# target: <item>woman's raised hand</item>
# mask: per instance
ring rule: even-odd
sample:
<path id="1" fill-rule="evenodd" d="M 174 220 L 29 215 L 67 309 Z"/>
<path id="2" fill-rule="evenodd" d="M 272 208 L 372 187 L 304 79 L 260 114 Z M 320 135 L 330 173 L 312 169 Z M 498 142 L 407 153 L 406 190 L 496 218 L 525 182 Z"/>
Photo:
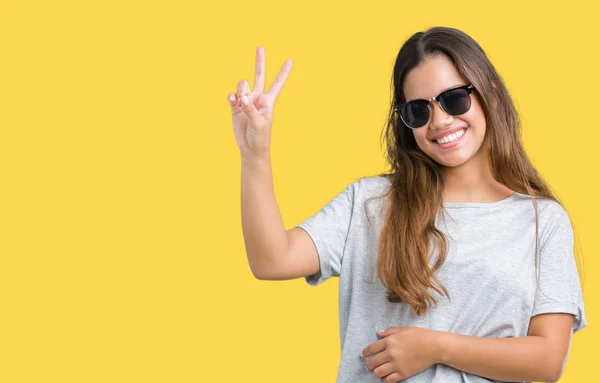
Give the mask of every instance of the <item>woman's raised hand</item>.
<path id="1" fill-rule="evenodd" d="M 265 56 L 264 47 L 258 46 L 256 52 L 256 64 L 254 84 L 254 88 L 251 92 L 247 80 L 239 80 L 237 87 L 237 92 L 228 94 L 228 98 L 232 113 L 232 120 L 235 137 L 243 159 L 268 158 L 270 146 L 274 104 L 290 72 L 292 64 L 292 59 L 287 59 L 267 92 L 263 92 L 265 85 Z"/>

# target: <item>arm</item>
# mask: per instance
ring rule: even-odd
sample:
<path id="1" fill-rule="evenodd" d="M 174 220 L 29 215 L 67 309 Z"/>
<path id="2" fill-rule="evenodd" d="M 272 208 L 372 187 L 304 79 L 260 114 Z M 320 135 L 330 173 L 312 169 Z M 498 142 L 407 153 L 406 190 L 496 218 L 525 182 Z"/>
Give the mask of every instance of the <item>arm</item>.
<path id="1" fill-rule="evenodd" d="M 510 381 L 529 381 L 556 382 L 561 376 L 569 349 L 573 325 L 573 316 L 569 314 L 559 313 L 537 315 L 531 319 L 529 331 L 527 336 L 508 338 L 490 338 L 471 336 L 447 332 L 435 332 L 439 353 L 436 359 L 441 363 L 460 370 L 495 380 Z"/>
<path id="2" fill-rule="evenodd" d="M 241 176 L 241 207 L 242 227 L 246 250 L 250 267 L 255 277 L 260 279 L 269 277 L 269 270 L 274 270 L 276 266 L 288 253 L 288 236 L 275 198 L 273 184 L 270 158 L 266 157 L 262 158 L 250 159 L 242 157 Z"/>
<path id="3" fill-rule="evenodd" d="M 252 91 L 246 80 L 239 80 L 236 93 L 229 93 L 228 98 L 231 111 L 233 130 L 242 160 L 241 175 L 241 205 L 242 227 L 246 251 L 250 267 L 254 276 L 260 279 L 281 259 L 288 258 L 288 238 L 276 201 L 273 188 L 270 154 L 270 146 L 273 117 L 274 104 L 291 70 L 292 60 L 287 60 L 266 93 L 265 90 L 265 58 L 264 47 L 258 46 L 256 52 L 256 65 L 254 87 Z"/>

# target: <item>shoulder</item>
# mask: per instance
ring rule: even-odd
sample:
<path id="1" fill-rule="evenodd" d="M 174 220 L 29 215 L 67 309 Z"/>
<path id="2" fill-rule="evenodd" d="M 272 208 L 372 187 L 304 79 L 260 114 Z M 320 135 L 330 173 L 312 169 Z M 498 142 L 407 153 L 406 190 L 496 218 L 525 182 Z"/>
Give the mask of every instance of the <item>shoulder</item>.
<path id="1" fill-rule="evenodd" d="M 362 215 L 368 215 L 372 218 L 379 219 L 384 212 L 385 200 L 386 200 L 385 196 L 391 186 L 391 182 L 388 176 L 382 175 L 377 175 L 373 176 L 361 177 L 356 181 L 357 187 L 357 193 L 355 197 L 355 206 L 360 209 Z"/>
<path id="2" fill-rule="evenodd" d="M 358 184 L 360 192 L 361 199 L 366 199 L 378 196 L 385 193 L 391 185 L 391 182 L 388 176 L 380 175 L 371 176 L 363 177 L 359 178 L 356 182 Z"/>
<path id="3" fill-rule="evenodd" d="M 569 222 L 569 215 L 567 211 L 560 202 L 551 199 L 539 198 L 535 200 L 526 194 L 522 194 L 517 192 L 517 196 L 514 202 L 517 206 L 531 214 L 535 214 L 534 201 L 537 206 L 537 212 L 539 220 L 542 225 L 547 225 L 556 221 Z"/>
<path id="4" fill-rule="evenodd" d="M 546 199 L 537 199 L 538 206 L 538 210 L 540 215 L 540 220 L 544 226 L 550 226 L 558 224 L 570 224 L 570 217 L 568 212 L 560 202 L 554 200 Z"/>
<path id="5" fill-rule="evenodd" d="M 553 243 L 563 242 L 568 243 L 572 243 L 573 233 L 573 228 L 569 213 L 559 201 L 548 199 L 535 199 L 537 206 L 537 215 L 539 227 L 540 242 L 543 249 Z M 533 199 L 528 196 L 524 195 L 529 201 L 524 203 L 528 203 L 527 214 L 531 220 L 531 224 L 535 226 L 535 213 L 533 205 Z"/>

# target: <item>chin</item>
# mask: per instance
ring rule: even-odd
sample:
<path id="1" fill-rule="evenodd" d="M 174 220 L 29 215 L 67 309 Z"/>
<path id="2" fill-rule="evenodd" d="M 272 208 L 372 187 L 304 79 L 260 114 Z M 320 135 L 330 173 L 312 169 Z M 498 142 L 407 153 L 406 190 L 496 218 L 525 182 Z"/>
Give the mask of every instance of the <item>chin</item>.
<path id="1" fill-rule="evenodd" d="M 436 161 L 439 165 L 446 167 L 457 167 L 462 165 L 466 163 L 471 159 L 469 158 L 465 158 L 457 153 L 453 155 L 452 155 L 447 158 L 438 158 L 431 156 L 430 157 Z"/>
<path id="2" fill-rule="evenodd" d="M 462 165 L 468 161 L 459 161 L 447 162 L 435 161 L 442 166 L 447 167 L 457 167 Z"/>

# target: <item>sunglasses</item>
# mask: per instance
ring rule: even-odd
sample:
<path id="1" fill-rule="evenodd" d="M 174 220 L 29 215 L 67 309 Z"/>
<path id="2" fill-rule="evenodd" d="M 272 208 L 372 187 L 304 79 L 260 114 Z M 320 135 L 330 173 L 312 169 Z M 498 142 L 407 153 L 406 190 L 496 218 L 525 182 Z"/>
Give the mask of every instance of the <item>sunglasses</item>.
<path id="1" fill-rule="evenodd" d="M 430 105 L 431 101 L 436 100 L 444 112 L 452 116 L 457 116 L 465 113 L 471 108 L 471 99 L 470 95 L 474 88 L 472 84 L 469 84 L 444 91 L 437 96 L 427 99 L 416 99 L 399 105 L 394 108 L 394 112 L 398 112 L 402 120 L 407 127 L 414 129 L 424 126 L 429 122 L 431 115 L 431 109 Z"/>

